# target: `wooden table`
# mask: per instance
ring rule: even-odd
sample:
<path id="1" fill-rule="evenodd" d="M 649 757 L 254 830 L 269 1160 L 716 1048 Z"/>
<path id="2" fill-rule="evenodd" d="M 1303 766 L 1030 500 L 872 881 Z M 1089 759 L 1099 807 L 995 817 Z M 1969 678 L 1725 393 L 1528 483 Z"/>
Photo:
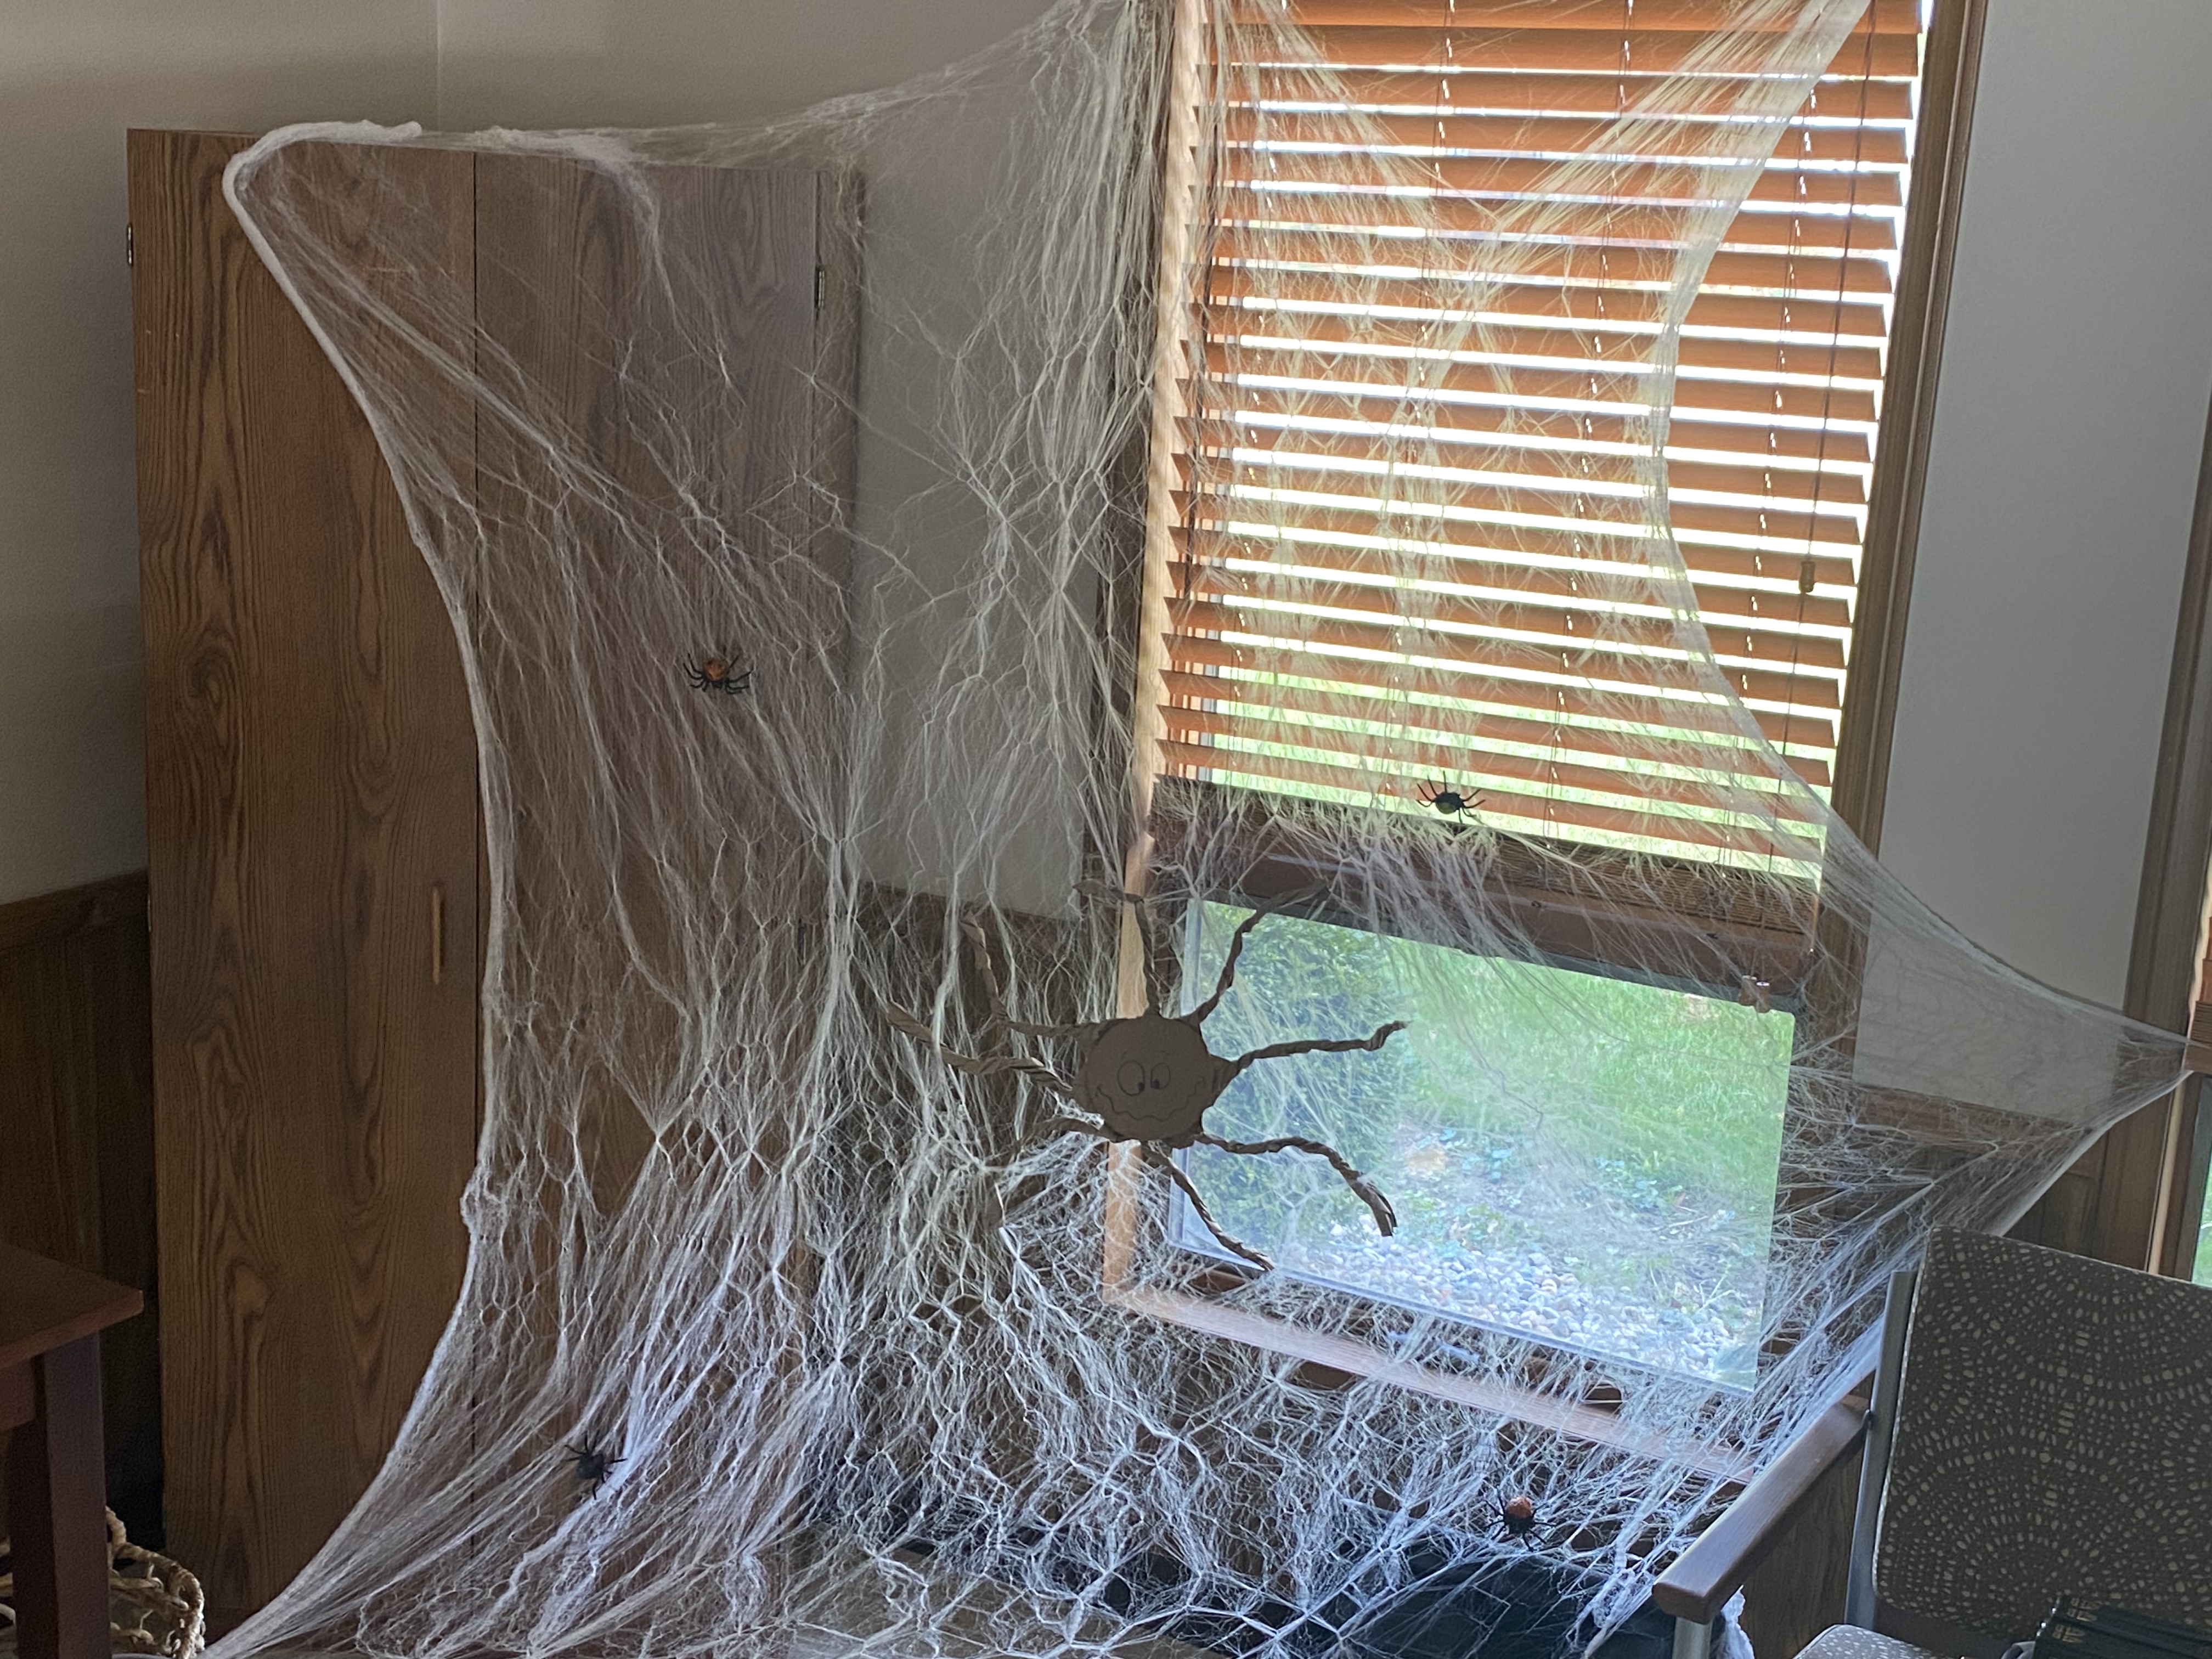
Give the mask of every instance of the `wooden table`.
<path id="1" fill-rule="evenodd" d="M 21 1659 L 106 1659 L 111 1654 L 99 1332 L 143 1310 L 141 1292 L 0 1243 L 0 1431 L 8 1431 L 8 1516 L 18 1644 Z"/>

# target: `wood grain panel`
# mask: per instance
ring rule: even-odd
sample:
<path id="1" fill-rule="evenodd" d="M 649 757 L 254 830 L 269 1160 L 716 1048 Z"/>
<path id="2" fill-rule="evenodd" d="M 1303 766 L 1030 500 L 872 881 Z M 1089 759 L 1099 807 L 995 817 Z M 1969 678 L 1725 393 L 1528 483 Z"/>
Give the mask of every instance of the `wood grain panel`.
<path id="1" fill-rule="evenodd" d="M 154 1301 L 156 1291 L 149 973 L 143 875 L 136 874 L 0 906 L 0 1240 L 131 1286 L 146 1297 L 149 1313 L 107 1330 L 102 1342 L 108 1500 L 137 1540 L 161 1541 L 160 1390 Z"/>
<path id="2" fill-rule="evenodd" d="M 822 837 L 789 803 L 806 786 L 836 778 L 847 633 L 843 504 L 849 481 L 857 249 L 853 196 L 836 178 L 809 173 L 656 167 L 615 176 L 553 156 L 485 156 L 478 159 L 477 322 L 496 404 L 478 422 L 471 587 L 488 595 L 481 671 L 499 767 L 489 828 L 527 960 L 493 964 L 505 994 L 532 1012 L 532 1027 L 489 1033 L 495 1076 L 551 1075 L 574 1094 L 574 1143 L 557 1122 L 535 1150 L 552 1181 L 580 1169 L 600 1209 L 615 1210 L 654 1152 L 656 1181 L 702 1176 L 729 1194 L 719 1147 L 653 1130 L 699 1090 L 696 1012 L 724 1003 L 792 1011 L 787 1042 L 747 1041 L 728 1063 L 775 1087 L 793 1078 L 811 1036 L 807 933 L 827 898 Z M 549 1236 L 533 1302 L 502 1311 L 547 1353 L 560 1339 L 561 1297 L 592 1296 L 590 1263 L 558 1262 Z M 751 690 L 726 698 L 692 687 L 684 668 L 711 654 L 750 672 Z M 804 1285 L 809 1266 L 793 1244 L 759 1268 Z M 587 657 L 559 648 L 575 617 L 592 619 Z M 772 1165 L 781 1149 L 771 1135 L 754 1144 L 753 1173 Z M 560 1047 L 535 1052 L 540 1028 Z"/>
<path id="3" fill-rule="evenodd" d="M 130 139 L 143 617 L 145 620 L 149 888 L 170 1547 L 200 1574 L 218 1610 L 258 1606 L 298 1571 L 350 1506 L 382 1459 L 452 1304 L 465 1258 L 458 1203 L 474 1146 L 477 1028 L 473 927 L 448 928 L 447 971 L 432 975 L 429 896 L 441 886 L 459 916 L 475 912 L 477 826 L 473 744 L 453 633 L 364 418 L 221 200 L 220 175 L 241 139 L 216 135 L 139 131 Z M 403 171 L 443 238 L 434 252 L 467 270 L 472 198 L 468 158 L 429 151 L 331 148 L 329 165 Z"/>
<path id="4" fill-rule="evenodd" d="M 88 1058 L 65 943 L 0 953 L 0 1072 L 7 1088 L 6 1141 L 10 1178 L 0 1182 L 0 1235 L 26 1249 L 92 1271 L 100 1262 L 98 1109 L 86 1072 Z"/>
<path id="5" fill-rule="evenodd" d="M 149 942 L 145 921 L 143 878 L 133 878 L 139 895 L 137 913 L 81 932 L 69 945 L 98 1132 L 101 1276 L 138 1288 L 146 1298 L 146 1313 L 105 1332 L 102 1346 L 109 1502 L 136 1536 L 149 1541 L 165 1540 L 158 1306 L 157 1185 L 154 1118 Z"/>
<path id="6" fill-rule="evenodd" d="M 629 975 L 709 995 L 688 928 L 703 915 L 726 915 L 729 955 L 717 972 L 760 975 L 794 922 L 819 914 L 823 878 L 817 843 L 788 810 L 778 769 L 793 756 L 830 768 L 842 728 L 837 680 L 845 653 L 845 573 L 833 493 L 793 486 L 815 478 L 843 408 L 824 412 L 817 374 L 836 357 L 817 325 L 827 277 L 818 198 L 830 185 L 813 173 L 667 167 L 614 176 L 553 156 L 483 156 L 477 163 L 477 315 L 485 362 L 520 421 L 483 420 L 477 450 L 482 587 L 520 605 L 557 568 L 568 611 L 594 619 L 594 650 L 586 664 L 541 656 L 544 623 L 526 614 L 485 632 L 483 671 L 508 799 L 541 807 L 509 815 L 511 899 L 522 932 L 535 941 L 529 997 L 539 1006 L 582 1018 L 600 988 Z M 589 1171 L 600 1205 L 618 1203 L 652 1139 L 635 1097 L 660 1092 L 655 1072 L 681 1060 L 672 1009 L 658 1018 L 641 1000 L 623 1011 L 635 1030 L 580 1107 Z M 691 800 L 704 765 L 716 799 L 696 821 L 609 817 L 596 860 L 580 864 L 568 824 L 610 793 L 631 800 Z M 714 654 L 751 672 L 752 690 L 727 700 L 689 687 L 684 666 Z M 570 813 L 542 814 L 545 802 L 574 802 Z M 578 489 L 579 465 L 599 487 Z"/>

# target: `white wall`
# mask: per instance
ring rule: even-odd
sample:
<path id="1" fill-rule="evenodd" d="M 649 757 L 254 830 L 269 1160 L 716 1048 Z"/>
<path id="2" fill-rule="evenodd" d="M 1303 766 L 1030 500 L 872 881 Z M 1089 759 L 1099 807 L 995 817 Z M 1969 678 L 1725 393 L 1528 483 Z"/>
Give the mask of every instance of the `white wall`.
<path id="1" fill-rule="evenodd" d="M 0 6 L 0 902 L 128 871 L 143 865 L 140 676 L 124 133 L 132 125 L 255 128 L 312 115 L 359 115 L 393 120 L 430 114 L 435 94 L 435 0 L 8 0 Z"/>
<path id="2" fill-rule="evenodd" d="M 800 109 L 829 97 L 886 86 L 962 58 L 1014 31 L 1042 12 L 1046 0 L 441 0 L 442 122 L 458 131 L 492 125 L 666 125 L 748 118 Z"/>
<path id="3" fill-rule="evenodd" d="M 2110 1005 L 2121 1000 L 2195 484 L 2212 388 L 2212 6 L 2203 0 L 1990 0 L 1904 666 L 1882 855 L 1909 886 L 1971 937 L 2035 977 Z"/>

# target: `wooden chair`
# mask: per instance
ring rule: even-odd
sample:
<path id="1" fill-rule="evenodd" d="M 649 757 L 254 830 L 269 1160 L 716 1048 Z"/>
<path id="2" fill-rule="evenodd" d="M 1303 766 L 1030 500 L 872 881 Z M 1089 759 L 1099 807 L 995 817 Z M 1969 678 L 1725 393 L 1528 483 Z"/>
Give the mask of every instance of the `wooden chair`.
<path id="1" fill-rule="evenodd" d="M 2212 1627 L 2212 1290 L 1997 1237 L 1938 1231 L 1921 1268 L 1892 1281 L 1871 1411 L 1838 1407 L 1766 1470 L 1657 1583 L 1654 1601 L 1677 1620 L 1677 1659 L 1702 1656 L 1715 1616 L 1784 1528 L 1815 1480 L 1863 1437 L 1866 1445 L 1851 1549 L 1845 1625 L 1830 1627 L 1802 1651 L 1812 1659 L 1925 1659 L 1933 1653 L 1991 1659 L 2012 1642 L 2028 1638 L 2062 1593 L 2084 1606 L 2116 1605 L 2198 1627 Z"/>
<path id="2" fill-rule="evenodd" d="M 142 1293 L 0 1243 L 0 1431 L 8 1431 L 8 1523 L 20 1659 L 107 1659 L 111 1650 L 99 1332 L 142 1311 Z"/>

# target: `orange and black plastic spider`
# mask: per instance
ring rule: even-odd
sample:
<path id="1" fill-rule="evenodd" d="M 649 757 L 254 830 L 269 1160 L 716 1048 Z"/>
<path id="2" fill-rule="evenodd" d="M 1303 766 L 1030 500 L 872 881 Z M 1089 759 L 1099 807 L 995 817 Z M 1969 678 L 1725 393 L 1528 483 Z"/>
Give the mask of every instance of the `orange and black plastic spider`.
<path id="1" fill-rule="evenodd" d="M 750 690 L 751 677 L 750 670 L 739 672 L 722 658 L 709 655 L 696 665 L 684 665 L 687 677 L 696 689 L 730 695 L 735 695 Z"/>
<path id="2" fill-rule="evenodd" d="M 1525 1539 L 1536 1528 L 1538 1516 L 1533 1498 L 1525 1493 L 1515 1493 L 1503 1502 L 1496 1528 L 1508 1538 L 1518 1540 Z"/>
<path id="3" fill-rule="evenodd" d="M 1480 797 L 1474 789 L 1437 781 L 1431 781 L 1422 785 L 1416 793 L 1420 804 L 1432 807 L 1445 818 L 1457 819 L 1474 812 Z"/>

